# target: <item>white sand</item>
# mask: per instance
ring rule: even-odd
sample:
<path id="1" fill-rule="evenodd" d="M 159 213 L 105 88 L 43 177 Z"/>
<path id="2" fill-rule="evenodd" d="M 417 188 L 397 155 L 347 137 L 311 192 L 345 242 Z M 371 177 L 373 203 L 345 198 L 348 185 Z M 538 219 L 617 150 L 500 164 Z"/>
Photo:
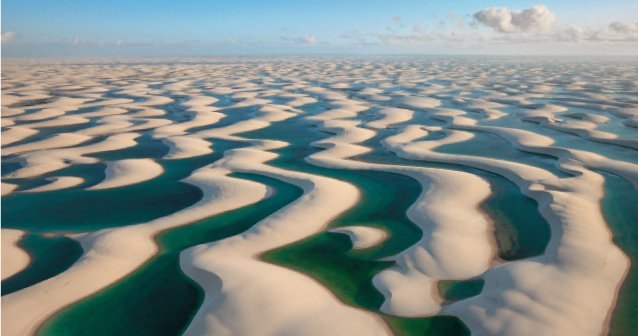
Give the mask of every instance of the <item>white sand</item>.
<path id="1" fill-rule="evenodd" d="M 351 240 L 353 245 L 353 249 L 364 249 L 368 248 L 373 247 L 381 243 L 387 237 L 387 233 L 383 230 L 378 228 L 363 226 L 346 226 L 332 229 L 331 228 L 330 232 L 346 234 Z"/>
<path id="2" fill-rule="evenodd" d="M 26 190 L 25 192 L 42 192 L 59 190 L 73 187 L 82 184 L 84 181 L 84 179 L 78 177 L 68 176 L 61 176 L 59 177 L 50 178 L 51 182 L 47 184 L 37 187 Z"/>
<path id="3" fill-rule="evenodd" d="M 71 164 L 84 163 L 96 163 L 100 161 L 84 155 L 107 151 L 121 149 L 133 146 L 137 144 L 135 140 L 139 135 L 135 133 L 123 133 L 110 136 L 102 141 L 82 146 L 50 150 L 42 150 L 42 146 L 38 146 L 37 150 L 21 155 L 25 166 L 10 174 L 10 177 L 21 178 L 28 178 L 37 176 L 64 168 Z M 60 145 L 60 141 L 49 144 L 49 146 Z M 81 139 L 86 138 L 86 136 L 77 136 Z"/>
<path id="4" fill-rule="evenodd" d="M 367 123 L 367 127 L 378 128 L 387 128 L 393 124 L 395 124 L 412 119 L 413 111 L 405 109 L 397 108 L 382 108 L 377 112 L 383 116 L 383 118 Z"/>
<path id="5" fill-rule="evenodd" d="M 2 155 L 7 155 L 52 149 L 57 148 L 70 147 L 81 143 L 91 139 L 91 137 L 77 134 L 63 133 L 52 136 L 51 138 L 13 146 L 7 148 L 3 148 Z"/>
<path id="6" fill-rule="evenodd" d="M 524 193 L 536 199 L 541 205 L 540 210 L 552 225 L 552 239 L 545 254 L 533 260 L 510 263 L 489 270 L 484 276 L 486 287 L 480 295 L 453 305 L 443 311 L 460 316 L 471 329 L 479 333 L 524 335 L 533 334 L 572 333 L 576 328 L 579 334 L 596 334 L 602 332 L 609 307 L 613 301 L 617 286 L 624 276 L 629 261 L 612 242 L 597 202 L 602 195 L 602 180 L 599 175 L 580 169 L 582 175 L 576 178 L 558 181 L 556 177 L 543 170 L 525 165 L 487 158 L 433 153 L 417 142 L 401 145 L 392 145 L 401 155 L 432 160 L 459 163 L 499 173 L 517 183 Z M 575 320 L 582 321 L 576 326 L 571 322 Z M 562 230 L 562 226 L 569 226 L 571 230 Z M 406 140 L 414 136 L 406 134 Z M 534 297 L 533 301 L 522 298 Z"/>
<path id="7" fill-rule="evenodd" d="M 413 96 L 403 97 L 398 100 L 397 103 L 399 106 L 403 106 L 407 108 L 420 109 L 427 109 L 436 107 L 440 105 L 440 101 L 436 99 Z"/>
<path id="8" fill-rule="evenodd" d="M 230 167 L 234 170 L 263 174 L 281 179 L 304 189 L 304 196 L 258 223 L 243 234 L 205 245 L 192 248 L 182 253 L 181 264 L 185 272 L 199 283 L 206 291 L 205 302 L 186 331 L 187 335 L 215 334 L 232 335 L 276 335 L 283 334 L 322 335 L 339 333 L 375 335 L 388 334 L 382 322 L 372 314 L 343 305 L 333 297 L 330 292 L 306 276 L 290 270 L 257 260 L 258 255 L 275 247 L 282 246 L 320 231 L 332 219 L 353 205 L 357 198 L 357 190 L 350 185 L 333 179 L 271 167 L 260 163 L 276 157 L 272 154 L 255 149 L 240 149 L 227 152 L 224 159 L 213 165 L 217 166 Z M 296 224 L 303 218 L 304 226 Z"/>
<path id="9" fill-rule="evenodd" d="M 412 177 L 419 182 L 423 190 L 418 200 L 408 211 L 409 218 L 422 229 L 424 235 L 420 242 L 393 258 L 398 265 L 376 275 L 372 282 L 387 297 L 381 308 L 383 312 L 395 315 L 408 316 L 432 315 L 440 311 L 440 299 L 435 289 L 437 279 L 465 279 L 481 274 L 487 269 L 494 253 L 492 243 L 488 238 L 489 226 L 478 210 L 478 206 L 489 194 L 489 186 L 479 178 L 469 174 L 453 171 L 394 165 L 373 164 L 345 159 L 370 151 L 365 147 L 354 145 L 375 136 L 375 132 L 357 127 L 357 122 L 346 120 L 330 120 L 323 122 L 324 129 L 336 133 L 334 137 L 316 142 L 312 145 L 329 148 L 307 158 L 310 163 L 330 167 L 346 169 L 368 169 L 392 172 Z"/>
<path id="10" fill-rule="evenodd" d="M 549 67 L 535 61 L 495 64 L 470 60 L 381 60 L 273 59 L 185 63 L 111 64 L 106 72 L 103 65 L 85 64 L 79 68 L 24 61 L 26 65 L 7 64 L 3 69 L 2 116 L 2 156 L 12 155 L 24 165 L 6 177 L 29 179 L 73 165 L 102 162 L 89 154 L 132 147 L 143 131 L 170 147 L 167 160 L 207 155 L 216 139 L 247 142 L 251 147 L 226 152 L 223 159 L 193 173 L 187 181 L 204 189 L 204 199 L 186 210 L 146 223 L 78 235 L 86 253 L 73 267 L 57 276 L 3 298 L 3 332 L 8 335 L 30 335 L 50 314 L 105 287 L 136 269 L 157 251 L 152 238 L 157 232 L 259 201 L 270 193 L 264 185 L 226 176 L 233 171 L 262 174 L 302 187 L 303 196 L 239 235 L 183 251 L 180 263 L 185 272 L 205 288 L 207 298 L 187 330 L 187 334 L 282 335 L 385 334 L 389 332 L 378 315 L 343 305 L 327 288 L 304 274 L 258 260 L 261 253 L 324 231 L 332 219 L 356 204 L 358 190 L 341 180 L 276 168 L 266 162 L 276 157 L 271 151 L 287 144 L 281 142 L 241 139 L 241 133 L 264 128 L 300 115 L 303 122 L 319 126 L 327 135 L 312 145 L 323 149 L 305 159 L 311 164 L 338 169 L 386 171 L 412 177 L 424 189 L 408 211 L 408 218 L 423 231 L 421 240 L 389 259 L 397 264 L 373 277 L 373 283 L 385 297 L 381 311 L 398 316 L 426 316 L 449 313 L 460 317 L 476 335 L 578 335 L 606 333 L 607 321 L 629 262 L 613 242 L 600 208 L 604 180 L 596 171 L 608 172 L 627 179 L 638 189 L 638 170 L 633 149 L 638 148 L 636 99 L 628 94 L 638 88 L 628 65 L 581 65 L 562 63 Z M 537 257 L 503 263 L 494 260 L 493 225 L 477 207 L 490 193 L 489 184 L 471 173 L 406 165 L 367 163 L 357 157 L 373 150 L 360 144 L 382 133 L 384 147 L 406 159 L 450 163 L 497 173 L 514 182 L 524 194 L 538 201 L 540 211 L 550 224 L 552 237 L 546 252 Z M 473 141 L 473 132 L 486 132 L 500 137 L 519 150 L 555 157 L 557 166 L 576 175 L 568 179 L 536 166 L 501 159 L 441 153 L 435 150 L 445 144 Z M 140 158 L 108 162 L 107 179 L 93 188 L 117 187 L 153 179 L 163 171 L 153 160 Z M 446 306 L 436 290 L 437 281 L 470 279 L 479 276 L 487 281 L 481 294 Z M 377 246 L 387 239 L 383 230 L 360 225 L 335 230 L 350 235 L 355 249 Z M 53 191 L 82 184 L 79 178 L 59 175 L 52 182 L 25 192 Z M 29 137 L 57 126 L 80 129 L 29 142 Z M 172 103 L 177 96 L 185 118 L 174 122 L 162 105 Z M 214 126 L 229 113 L 243 113 L 251 118 L 222 127 Z M 2 182 L 2 194 L 10 198 L 19 182 Z M 625 150 L 626 156 L 595 149 L 600 144 Z M 324 112 L 304 112 L 301 106 L 321 102 Z M 571 140 L 591 143 L 587 150 L 570 148 Z M 104 97 L 112 90 L 140 99 Z M 74 97 L 60 97 L 51 93 L 68 90 Z M 3 279 L 6 273 L 4 255 L 11 243 L 3 245 Z M 564 147 L 554 145 L 557 138 L 566 139 Z M 444 137 L 439 139 L 427 138 L 432 132 Z"/>
<path id="11" fill-rule="evenodd" d="M 53 127 L 68 126 L 88 123 L 90 121 L 86 118 L 77 116 L 71 116 L 63 115 L 54 119 L 50 119 L 37 122 L 23 124 L 27 127 L 35 129 Z"/>
<path id="12" fill-rule="evenodd" d="M 136 269 L 155 254 L 157 250 L 152 238 L 157 232 L 181 225 L 254 203 L 265 197 L 268 191 L 264 186 L 253 182 L 227 177 L 228 170 L 203 168 L 184 181 L 202 188 L 205 197 L 195 205 L 170 215 L 142 224 L 97 231 L 78 237 L 85 251 L 82 257 L 68 270 L 51 278 L 32 286 L 5 296 L 2 301 L 3 318 L 13 323 L 2 323 L 2 335 L 22 335 L 31 334 L 49 316 L 60 309 L 72 303 L 96 292 Z"/>
<path id="13" fill-rule="evenodd" d="M 88 188 L 88 190 L 94 190 L 114 188 L 138 183 L 152 179 L 160 175 L 163 171 L 163 167 L 151 159 L 124 159 L 126 160 L 111 161 L 107 162 L 106 175 L 105 179 L 97 185 Z"/>
<path id="14" fill-rule="evenodd" d="M 167 144 L 170 149 L 169 153 L 164 157 L 167 159 L 178 159 L 187 158 L 204 155 L 213 152 L 211 147 L 212 143 L 202 139 L 186 136 L 173 136 L 163 139 L 163 142 Z"/>
<path id="15" fill-rule="evenodd" d="M 6 279 L 26 268 L 28 265 L 31 257 L 21 248 L 16 245 L 23 237 L 25 233 L 24 231 L 12 229 L 7 229 L 3 228 L 1 231 L 2 243 L 2 249 L 1 253 L 2 257 L 2 263 L 1 276 L 2 280 Z"/>
<path id="16" fill-rule="evenodd" d="M 1 135 L 2 143 L 2 147 L 7 146 L 15 142 L 20 141 L 30 136 L 34 135 L 38 133 L 38 131 L 29 128 L 16 126 L 17 127 L 12 127 L 7 130 L 2 132 L 2 137 Z"/>
<path id="17" fill-rule="evenodd" d="M 18 185 L 4 182 L 2 182 L 1 187 L 1 195 L 3 196 L 11 194 L 14 190 L 18 188 Z"/>

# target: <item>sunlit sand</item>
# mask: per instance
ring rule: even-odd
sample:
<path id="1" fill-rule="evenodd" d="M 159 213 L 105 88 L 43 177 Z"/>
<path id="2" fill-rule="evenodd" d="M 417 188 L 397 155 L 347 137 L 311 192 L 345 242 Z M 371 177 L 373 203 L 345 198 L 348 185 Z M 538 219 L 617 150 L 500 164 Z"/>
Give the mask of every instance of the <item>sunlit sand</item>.
<path id="1" fill-rule="evenodd" d="M 268 57 L 242 59 L 132 59 L 126 64 L 109 59 L 73 62 L 74 67 L 53 60 L 3 61 L 2 108 L 3 203 L 30 205 L 31 218 L 41 211 L 38 196 L 58 201 L 53 217 L 27 221 L 24 212 L 2 210 L 2 280 L 26 271 L 39 272 L 29 260 L 41 252 L 19 245 L 26 235 L 66 236 L 81 244 L 83 254 L 41 281 L 2 296 L 3 335 L 55 334 L 70 325 L 90 335 L 90 324 L 108 322 L 108 314 L 96 314 L 95 321 L 73 320 L 99 299 L 106 300 L 165 253 L 162 237 L 193 225 L 210 225 L 211 239 L 203 242 L 185 233 L 174 261 L 180 268 L 163 268 L 197 290 L 184 306 L 179 322 L 163 321 L 150 312 L 144 321 L 110 321 L 122 328 L 142 328 L 150 334 L 169 327 L 189 335 L 407 335 L 414 321 L 445 330 L 446 325 L 477 335 L 598 335 L 628 324 L 625 300 L 636 300 L 623 293 L 638 285 L 632 277 L 636 253 L 621 241 L 637 229 L 618 226 L 632 214 L 623 210 L 612 218 L 610 207 L 632 208 L 638 188 L 638 124 L 636 62 L 626 60 L 548 63 L 542 59 L 518 59 L 504 65 L 499 60 L 413 57 L 376 59 Z M 534 204 L 525 224 L 494 215 L 489 201 L 504 189 L 496 177 L 511 182 L 518 199 Z M 372 206 L 370 218 L 405 218 L 416 235 L 398 238 L 390 221 L 357 222 L 357 207 L 395 197 L 410 205 L 400 213 Z M 298 191 L 297 196 L 235 233 L 232 226 L 266 201 L 287 197 L 283 189 L 247 176 L 261 176 Z M 113 214 L 134 214 L 139 207 L 160 209 L 175 201 L 178 185 L 193 198 L 177 211 L 121 225 Z M 64 200 L 94 193 L 117 198 L 125 195 L 134 201 L 107 212 L 89 204 L 83 210 Z M 278 259 L 277 251 L 313 246 L 343 268 L 316 268 L 300 254 Z M 410 181 L 418 193 L 399 192 L 363 172 L 394 174 Z M 541 250 L 518 257 L 505 249 L 516 249 L 523 239 L 532 239 Z M 345 297 L 355 290 L 339 283 L 339 276 L 357 278 L 361 293 Z M 163 309 L 162 292 L 151 292 L 147 310 Z M 528 237 L 517 235 L 526 223 L 549 235 Z M 74 213 L 88 212 L 97 224 L 78 224 Z M 465 297 L 448 293 L 466 285 L 472 288 Z M 238 216 L 218 228 L 215 218 Z M 148 205 L 141 191 L 159 195 Z M 610 185 L 621 185 L 624 197 L 617 197 Z M 507 150 L 499 151 L 490 141 L 496 137 Z M 395 250 L 390 256 L 374 254 L 390 246 Z M 506 245 L 498 234 L 514 237 Z M 382 300 L 370 304 L 369 292 Z M 54 228 L 44 225 L 49 219 L 59 224 Z M 350 215 L 347 225 L 334 223 Z"/>

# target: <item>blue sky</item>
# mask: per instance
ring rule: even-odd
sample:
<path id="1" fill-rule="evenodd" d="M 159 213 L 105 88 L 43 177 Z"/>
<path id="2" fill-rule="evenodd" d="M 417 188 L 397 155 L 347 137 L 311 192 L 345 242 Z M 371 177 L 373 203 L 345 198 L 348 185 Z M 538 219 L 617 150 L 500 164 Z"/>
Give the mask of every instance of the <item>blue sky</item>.
<path id="1" fill-rule="evenodd" d="M 196 55 L 219 54 L 313 54 L 318 53 L 424 54 L 458 53 L 462 54 L 557 53 L 587 54 L 600 52 L 626 54 L 638 51 L 638 0 L 490 1 L 365 0 L 317 1 L 212 1 L 194 0 L 172 1 L 161 0 L 153 1 L 3 0 L 2 5 L 3 56 L 116 55 Z M 530 21 L 522 26 L 503 26 L 503 22 L 517 15 Z M 496 6 L 507 10 L 492 11 Z"/>

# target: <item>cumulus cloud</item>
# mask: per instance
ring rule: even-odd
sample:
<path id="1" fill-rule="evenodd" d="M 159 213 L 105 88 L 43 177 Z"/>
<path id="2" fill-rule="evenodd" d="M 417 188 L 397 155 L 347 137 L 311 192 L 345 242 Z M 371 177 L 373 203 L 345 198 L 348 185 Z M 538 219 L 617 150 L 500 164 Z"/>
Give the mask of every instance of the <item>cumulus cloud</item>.
<path id="1" fill-rule="evenodd" d="M 566 42 L 580 42 L 584 41 L 595 42 L 634 42 L 638 41 L 638 21 L 628 23 L 615 21 L 603 27 L 596 29 L 586 29 L 576 26 L 571 26 L 556 32 L 555 35 L 556 40 Z"/>
<path id="2" fill-rule="evenodd" d="M 432 34 L 428 33 L 419 23 L 414 24 L 409 32 L 402 32 L 392 29 L 387 29 L 386 33 L 381 33 L 376 35 L 379 43 L 384 44 L 418 44 L 422 42 L 435 40 L 435 38 Z"/>
<path id="3" fill-rule="evenodd" d="M 368 40 L 368 36 L 363 34 L 357 30 L 349 30 L 341 35 L 340 38 L 344 40 L 349 43 L 359 45 L 365 44 L 369 44 L 372 43 Z"/>
<path id="4" fill-rule="evenodd" d="M 304 38 L 303 39 L 306 44 L 314 44 L 316 41 L 316 37 L 314 35 L 310 35 L 308 36 L 304 36 Z"/>
<path id="5" fill-rule="evenodd" d="M 615 21 L 600 27 L 592 27 L 572 25 L 564 26 L 553 25 L 555 17 L 545 6 L 537 5 L 528 9 L 516 12 L 506 8 L 489 8 L 474 14 L 475 20 L 471 23 L 465 17 L 451 13 L 428 24 L 416 23 L 409 25 L 404 20 L 400 25 L 387 25 L 383 31 L 366 33 L 355 30 L 351 30 L 339 36 L 345 44 L 360 46 L 382 46 L 389 45 L 401 47 L 435 47 L 439 46 L 454 48 L 489 48 L 493 46 L 500 48 L 516 45 L 525 46 L 536 45 L 544 47 L 537 49 L 545 51 L 554 49 L 558 52 L 563 52 L 562 46 L 575 50 L 586 50 L 582 48 L 599 48 L 613 45 L 619 48 L 628 48 L 638 41 L 638 20 L 627 22 Z M 479 24 L 484 24 L 502 33 L 498 34 L 490 34 L 483 30 L 469 29 Z"/>
<path id="6" fill-rule="evenodd" d="M 448 13 L 446 17 L 448 17 L 446 18 L 454 23 L 454 29 L 457 31 L 461 30 L 465 28 L 466 24 L 465 20 L 460 16 L 454 13 Z"/>
<path id="7" fill-rule="evenodd" d="M 1 42 L 2 44 L 6 44 L 12 42 L 15 38 L 15 32 L 7 31 L 9 32 L 2 32 L 1 37 Z"/>
<path id="8" fill-rule="evenodd" d="M 285 43 L 286 44 L 305 44 L 307 45 L 316 43 L 316 37 L 313 35 L 291 36 L 285 35 L 287 36 L 282 36 L 280 37 L 281 41 Z"/>
<path id="9" fill-rule="evenodd" d="M 530 8 L 520 11 L 515 11 L 505 7 L 497 7 L 487 8 L 475 13 L 473 18 L 479 23 L 489 27 L 500 33 L 535 32 L 541 32 L 549 30 L 555 22 L 555 15 L 544 5 L 535 5 Z"/>
<path id="10" fill-rule="evenodd" d="M 346 32 L 339 37 L 348 44 L 363 46 L 361 45 L 376 46 L 391 45 L 416 47 L 428 44 L 430 42 L 462 42 L 466 39 L 470 38 L 466 33 L 465 29 L 468 25 L 464 18 L 454 13 L 449 13 L 444 17 L 438 19 L 434 16 L 429 16 L 433 20 L 437 19 L 437 22 L 429 25 L 418 22 L 409 25 L 399 16 L 389 17 L 392 24 L 385 27 L 384 31 L 371 33 L 365 33 L 355 30 L 351 30 Z"/>
<path id="11" fill-rule="evenodd" d="M 559 41 L 566 42 L 579 42 L 585 39 L 587 33 L 581 27 L 575 26 L 570 26 L 566 28 L 558 31 L 555 35 L 555 39 Z"/>
<path id="12" fill-rule="evenodd" d="M 629 23 L 625 23 L 616 21 L 611 23 L 606 27 L 600 30 L 596 36 L 596 38 L 601 39 L 613 41 L 638 41 L 638 21 L 633 22 Z"/>

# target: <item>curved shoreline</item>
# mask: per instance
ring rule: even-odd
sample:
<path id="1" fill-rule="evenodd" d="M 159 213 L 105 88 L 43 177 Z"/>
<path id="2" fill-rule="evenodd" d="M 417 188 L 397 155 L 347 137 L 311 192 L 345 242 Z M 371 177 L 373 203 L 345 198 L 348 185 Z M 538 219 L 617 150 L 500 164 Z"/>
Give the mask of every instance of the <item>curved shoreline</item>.
<path id="1" fill-rule="evenodd" d="M 278 301 L 278 305 L 270 305 L 269 320 L 260 322 L 259 334 L 273 334 L 283 332 L 282 319 L 295 321 L 294 316 L 320 310 L 322 314 L 305 323 L 313 323 L 314 333 L 318 330 L 325 332 L 340 330 L 345 326 L 355 327 L 351 324 L 355 321 L 358 329 L 351 329 L 352 332 L 365 330 L 369 334 L 382 334 L 383 324 L 368 313 L 346 306 L 335 300 L 331 293 L 316 282 L 299 273 L 256 260 L 256 256 L 265 251 L 297 240 L 321 229 L 333 218 L 353 205 L 357 198 L 357 191 L 347 184 L 331 179 L 267 166 L 262 163 L 275 156 L 255 148 L 235 150 L 228 160 L 219 164 L 226 165 L 235 171 L 263 174 L 294 184 L 304 189 L 303 197 L 261 221 L 243 234 L 187 250 L 182 255 L 182 266 L 187 274 L 195 278 L 207 292 L 206 301 L 187 330 L 186 334 L 206 334 L 229 329 L 233 333 L 253 334 L 255 325 L 247 322 L 259 318 L 262 313 L 246 305 L 250 302 L 237 301 L 238 291 L 255 295 L 255 299 L 262 302 Z M 292 225 L 291 219 L 297 218 L 303 213 L 305 217 L 309 211 L 315 215 L 307 218 L 303 227 Z M 306 297 L 311 296 L 314 300 L 305 302 L 303 306 L 294 298 L 302 293 Z M 301 333 L 309 327 L 300 325 L 287 331 Z M 236 320 L 220 319 L 231 311 L 235 314 Z M 328 190 L 340 190 L 341 198 L 335 198 Z M 347 324 L 335 325 L 334 320 L 349 320 Z M 287 283 L 286 287 L 275 286 L 283 282 Z M 214 256 L 223 255 L 225 260 Z M 246 277 L 253 279 L 247 283 Z M 299 294 L 292 295 L 293 290 Z M 217 322 L 211 324 L 210 319 Z M 280 301 L 286 299 L 285 304 Z"/>
<path id="2" fill-rule="evenodd" d="M 562 221 L 567 221 L 572 224 L 574 220 L 569 217 L 557 217 L 557 214 L 548 210 L 548 206 L 550 202 L 549 196 L 541 196 L 551 194 L 554 203 L 559 199 L 569 203 L 570 199 L 559 196 L 552 190 L 547 190 L 543 193 L 541 188 L 543 181 L 551 181 L 552 178 L 539 170 L 528 168 L 523 169 L 519 165 L 490 159 L 480 158 L 467 158 L 461 155 L 440 154 L 429 151 L 428 147 L 419 147 L 418 152 L 414 142 L 401 148 L 397 145 L 403 141 L 409 142 L 416 137 L 416 130 L 408 130 L 404 135 L 397 135 L 394 140 L 390 139 L 386 144 L 395 150 L 401 155 L 407 155 L 413 158 L 422 158 L 426 157 L 430 160 L 458 163 L 495 172 L 504 175 L 514 182 L 518 184 L 520 188 L 530 196 L 539 201 L 541 211 L 547 218 L 553 227 L 553 235 L 549 245 L 547 254 L 559 247 L 557 245 L 562 233 L 556 229 L 561 225 Z M 486 286 L 483 293 L 477 296 L 452 305 L 447 311 L 455 314 L 463 318 L 470 326 L 474 330 L 481 330 L 486 322 L 481 320 L 489 318 L 488 316 L 481 317 L 472 315 L 467 309 L 473 304 L 482 307 L 482 303 L 481 298 L 486 295 L 497 295 L 507 292 L 502 288 L 492 288 L 491 282 L 503 283 L 496 279 L 497 275 L 506 270 L 515 270 L 519 267 L 523 267 L 524 263 L 520 261 L 513 263 L 493 268 L 487 272 L 484 276 L 486 280 Z M 622 274 L 627 266 L 627 262 L 624 256 L 615 246 L 610 244 L 609 246 L 610 252 L 614 254 L 616 261 L 621 263 L 618 267 Z M 581 184 L 577 185 L 571 184 L 574 188 L 580 187 L 581 188 L 586 187 L 582 183 L 590 184 L 594 181 L 594 188 L 596 187 L 595 176 L 580 169 L 581 174 L 579 179 L 585 179 Z M 592 317 L 594 309 L 589 307 L 587 313 L 589 314 L 588 319 L 593 325 L 588 327 L 597 330 L 596 333 L 603 329 L 604 321 L 599 321 L 597 327 Z M 621 281 L 619 273 L 612 268 L 609 272 L 617 272 L 609 275 L 611 277 L 616 279 L 610 285 L 615 288 L 617 283 Z M 589 212 L 590 219 L 584 221 L 591 223 L 595 220 L 600 212 L 593 213 Z M 602 236 L 609 236 L 609 231 L 603 221 L 602 228 L 603 232 Z M 589 202 L 588 207 L 597 209 L 596 205 Z M 598 195 L 595 188 L 587 193 Z M 605 296 L 610 299 L 613 298 L 613 294 L 607 293 Z M 525 333 L 524 329 L 516 329 L 518 333 Z M 552 181 L 553 188 L 557 188 L 557 182 Z M 517 326 L 510 323 L 507 328 L 514 328 Z M 603 319 L 607 314 L 608 309 L 605 308 Z M 527 181 L 529 178 L 536 181 L 532 183 Z M 600 287 L 599 292 L 600 297 L 603 295 Z M 576 170 L 575 166 L 570 166 L 570 169 Z M 544 260 L 540 258 L 533 258 L 533 260 Z M 571 312 L 576 313 L 575 309 L 571 308 Z M 571 325 L 563 328 L 574 328 Z M 531 178 L 535 174 L 540 177 Z M 515 291 L 514 287 L 508 290 Z M 498 321 L 496 316 L 494 324 Z M 539 290 L 531 288 L 527 290 Z M 484 332 L 495 332 L 495 330 L 489 331 Z M 579 216 L 580 220 L 585 219 Z M 585 313 L 582 309 L 580 313 Z M 592 277 L 591 273 L 587 276 Z M 562 258 L 570 258 L 566 256 Z M 602 297 L 598 300 L 603 300 Z"/>
<path id="3" fill-rule="evenodd" d="M 85 251 L 82 257 L 68 270 L 54 277 L 30 287 L 3 297 L 3 317 L 12 319 L 13 324 L 3 324 L 3 333 L 10 335 L 32 334 L 40 324 L 60 309 L 93 293 L 116 281 L 140 266 L 156 253 L 157 249 L 152 239 L 155 234 L 168 228 L 186 224 L 196 220 L 256 202 L 266 196 L 266 189 L 262 185 L 226 177 L 227 171 L 203 168 L 195 172 L 185 181 L 201 188 L 204 192 L 204 198 L 196 204 L 184 210 L 150 222 L 116 229 L 108 229 L 77 236 Z M 35 297 L 42 299 L 36 301 L 28 299 Z M 227 195 L 221 198 L 222 202 L 216 199 L 221 195 Z"/>
<path id="4" fill-rule="evenodd" d="M 88 250 L 71 268 L 44 281 L 2 297 L 6 319 L 16 322 L 2 326 L 7 335 L 32 333 L 41 321 L 71 304 L 98 302 L 82 299 L 114 284 L 121 285 L 145 272 L 157 254 L 160 232 L 182 232 L 198 218 L 223 219 L 226 211 L 261 204 L 273 192 L 262 182 L 272 178 L 293 188 L 305 188 L 302 196 L 254 224 L 247 220 L 228 238 L 172 254 L 170 276 L 187 278 L 178 267 L 186 269 L 209 291 L 188 332 L 213 331 L 221 333 L 335 333 L 343 325 L 349 333 L 385 333 L 403 328 L 419 333 L 438 323 L 457 327 L 464 324 L 475 334 L 536 334 L 624 332 L 609 321 L 629 313 L 619 305 L 622 288 L 637 281 L 631 277 L 630 250 L 618 240 L 627 238 L 608 216 L 608 189 L 607 173 L 627 181 L 617 192 L 638 191 L 638 167 L 635 99 L 630 94 L 636 87 L 632 63 L 566 63 L 554 65 L 524 59 L 499 64 L 490 60 L 405 58 L 388 60 L 286 59 L 274 57 L 267 60 L 109 63 L 49 65 L 44 61 L 5 66 L 3 85 L 3 191 L 7 227 L 21 221 L 28 237 L 82 227 L 93 231 L 73 236 Z M 530 200 L 534 215 L 516 229 L 532 230 L 546 224 L 552 237 L 515 257 L 500 259 L 494 230 L 502 224 L 484 208 L 507 181 L 508 194 Z M 328 233 L 350 209 L 365 209 L 365 205 L 395 204 L 371 213 L 394 211 L 404 227 L 395 231 L 414 236 L 397 243 L 391 228 L 386 237 L 362 221 L 344 223 L 355 227 L 349 236 Z M 411 182 L 410 194 L 392 191 L 395 196 L 410 198 L 410 205 L 367 201 L 365 188 L 376 189 L 375 179 L 400 186 Z M 338 251 L 324 264 L 313 258 L 274 265 L 268 262 L 267 251 L 304 251 L 304 247 Z M 440 281 L 459 281 L 478 278 L 486 282 L 479 294 L 454 300 L 443 300 Z M 344 295 L 338 285 L 316 275 L 332 266 L 335 275 L 343 264 L 365 269 L 343 281 L 365 286 Z M 360 305 L 356 295 L 375 292 L 374 307 Z M 491 206 L 515 208 L 516 202 L 496 203 Z M 632 195 L 616 202 L 629 207 Z M 87 206 L 96 200 L 113 206 Z"/>
<path id="5" fill-rule="evenodd" d="M 26 269 L 30 261 L 30 257 L 28 253 L 22 249 L 16 244 L 24 237 L 25 233 L 24 231 L 12 229 L 7 229 L 3 228 L 1 233 L 2 239 L 2 266 L 2 281 Z"/>
<path id="6" fill-rule="evenodd" d="M 116 283 L 94 295 L 61 311 L 43 325 L 41 331 L 45 334 L 54 334 L 68 332 L 76 334 L 84 334 L 96 328 L 95 335 L 108 335 L 125 333 L 130 330 L 146 334 L 169 333 L 177 333 L 184 330 L 204 299 L 204 294 L 200 287 L 182 272 L 179 264 L 180 252 L 191 246 L 227 237 L 239 233 L 248 228 L 258 219 L 288 203 L 290 199 L 297 197 L 297 192 L 291 186 L 259 176 L 253 175 L 231 174 L 233 178 L 247 179 L 267 186 L 267 197 L 254 204 L 226 212 L 181 226 L 165 230 L 153 237 L 160 251 L 141 266 Z M 152 300 L 157 304 L 149 307 L 145 300 Z M 111 322 L 114 317 L 120 322 L 115 326 Z M 108 317 L 95 313 L 102 312 L 109 312 Z M 149 320 L 149 316 L 156 317 Z"/>
<path id="7" fill-rule="evenodd" d="M 336 119 L 334 115 L 329 121 L 321 122 L 322 126 L 337 135 L 312 144 L 326 149 L 310 156 L 306 160 L 313 164 L 335 168 L 348 169 L 367 169 L 392 172 L 412 177 L 420 183 L 423 191 L 417 200 L 408 210 L 408 217 L 422 229 L 424 236 L 421 241 L 393 258 L 398 264 L 390 270 L 381 272 L 372 280 L 376 287 L 387 297 L 381 308 L 382 312 L 402 316 L 427 316 L 436 314 L 440 309 L 440 301 L 434 289 L 435 279 L 461 279 L 475 276 L 484 272 L 493 258 L 495 248 L 493 242 L 489 241 L 488 225 L 483 216 L 475 216 L 479 210 L 479 204 L 489 195 L 489 187 L 484 181 L 467 173 L 438 169 L 367 163 L 349 159 L 370 151 L 367 147 L 356 145 L 374 136 L 375 132 L 357 127 L 357 122 Z M 465 239 L 466 252 L 460 251 L 454 239 L 458 239 L 461 231 L 453 226 L 460 218 L 472 224 L 466 224 L 461 240 Z M 461 207 L 455 206 L 456 214 L 442 210 L 450 208 L 440 204 L 448 202 L 456 202 L 460 200 L 467 204 Z M 455 259 L 446 259 L 446 255 L 431 247 L 436 245 L 441 251 L 455 249 Z M 465 199 L 460 199 L 458 191 L 463 188 L 472 189 L 473 193 L 464 193 Z M 454 234 L 444 235 L 445 230 L 451 230 Z M 470 226 L 476 226 L 475 231 L 467 231 Z M 429 283 L 425 290 L 421 289 L 424 283 Z M 414 297 L 419 297 L 418 304 L 414 303 Z M 464 260 L 464 264 L 460 264 L 460 259 Z M 479 230 L 484 233 L 476 235 Z"/>

